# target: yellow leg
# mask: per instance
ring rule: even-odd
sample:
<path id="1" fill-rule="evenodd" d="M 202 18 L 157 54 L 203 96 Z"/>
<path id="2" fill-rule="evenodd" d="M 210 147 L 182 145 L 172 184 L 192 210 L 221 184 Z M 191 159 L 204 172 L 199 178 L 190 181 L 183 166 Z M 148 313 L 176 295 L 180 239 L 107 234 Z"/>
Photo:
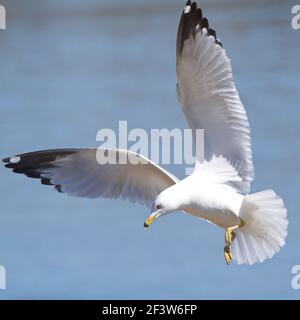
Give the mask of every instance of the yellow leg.
<path id="1" fill-rule="evenodd" d="M 228 266 L 230 264 L 232 260 L 232 256 L 230 247 L 233 241 L 235 240 L 236 236 L 235 230 L 243 226 L 244 225 L 244 221 L 241 220 L 241 224 L 232 227 L 228 227 L 225 231 L 225 239 L 224 256 L 225 260 Z"/>
<path id="2" fill-rule="evenodd" d="M 233 231 L 239 228 L 240 226 L 238 225 L 236 226 L 227 228 L 225 231 L 225 241 L 226 245 L 231 245 L 231 244 L 234 240 L 236 237 L 236 233 Z"/>

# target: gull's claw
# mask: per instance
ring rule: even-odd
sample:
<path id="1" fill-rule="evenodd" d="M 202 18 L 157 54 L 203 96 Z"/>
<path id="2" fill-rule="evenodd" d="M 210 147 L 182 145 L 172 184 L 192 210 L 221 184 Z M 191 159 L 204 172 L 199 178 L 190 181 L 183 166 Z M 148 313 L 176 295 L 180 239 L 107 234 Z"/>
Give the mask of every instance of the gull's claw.
<path id="1" fill-rule="evenodd" d="M 228 245 L 224 247 L 224 257 L 227 264 L 228 266 L 231 262 L 232 260 L 232 255 L 230 250 L 230 246 Z"/>

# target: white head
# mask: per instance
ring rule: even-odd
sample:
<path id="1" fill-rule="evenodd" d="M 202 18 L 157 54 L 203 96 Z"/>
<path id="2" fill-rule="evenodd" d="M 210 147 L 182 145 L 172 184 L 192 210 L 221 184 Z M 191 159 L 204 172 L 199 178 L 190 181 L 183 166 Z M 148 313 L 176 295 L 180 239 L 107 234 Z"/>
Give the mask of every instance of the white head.
<path id="1" fill-rule="evenodd" d="M 180 197 L 176 196 L 175 190 L 171 187 L 170 187 L 159 194 L 156 199 L 152 206 L 151 214 L 145 222 L 144 225 L 145 228 L 148 228 L 151 223 L 158 218 L 174 212 L 179 210 L 180 205 L 179 201 Z"/>

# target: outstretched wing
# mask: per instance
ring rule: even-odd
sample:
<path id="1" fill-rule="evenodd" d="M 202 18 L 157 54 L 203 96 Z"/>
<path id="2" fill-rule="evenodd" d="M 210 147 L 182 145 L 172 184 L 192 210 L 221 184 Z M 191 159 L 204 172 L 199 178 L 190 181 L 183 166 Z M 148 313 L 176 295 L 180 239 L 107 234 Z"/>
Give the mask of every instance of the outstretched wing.
<path id="1" fill-rule="evenodd" d="M 177 87 L 179 100 L 182 106 L 183 112 L 191 129 L 204 129 L 205 147 L 204 145 L 205 165 L 210 160 L 212 168 L 215 164 L 214 159 L 220 157 L 225 158 L 228 162 L 237 172 L 242 181 L 234 183 L 239 191 L 248 192 L 250 188 L 250 184 L 254 177 L 250 136 L 250 130 L 248 120 L 233 79 L 230 61 L 221 43 L 216 37 L 216 32 L 209 27 L 208 20 L 202 15 L 202 11 L 195 2 L 188 1 L 181 17 L 177 38 L 177 76 L 178 82 Z"/>
<path id="2" fill-rule="evenodd" d="M 156 197 L 159 193 L 177 182 L 176 178 L 148 159 L 142 156 L 126 150 L 117 149 L 115 150 L 93 149 L 57 149 L 27 153 L 4 159 L 5 166 L 13 170 L 13 172 L 25 174 L 28 177 L 41 179 L 41 183 L 47 185 L 52 185 L 60 192 L 66 193 L 73 196 L 91 198 L 103 197 L 116 199 L 118 198 L 125 199 L 143 204 L 150 207 Z M 122 163 L 119 159 L 123 158 Z"/>

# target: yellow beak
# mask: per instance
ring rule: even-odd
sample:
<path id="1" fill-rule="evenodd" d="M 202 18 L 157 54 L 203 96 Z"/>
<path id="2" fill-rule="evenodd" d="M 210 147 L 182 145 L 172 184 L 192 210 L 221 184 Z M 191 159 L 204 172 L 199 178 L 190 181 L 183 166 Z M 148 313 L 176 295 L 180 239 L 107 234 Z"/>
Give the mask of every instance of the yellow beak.
<path id="1" fill-rule="evenodd" d="M 153 222 L 156 218 L 156 216 L 152 214 L 151 214 L 144 223 L 144 228 L 147 229 Z"/>

